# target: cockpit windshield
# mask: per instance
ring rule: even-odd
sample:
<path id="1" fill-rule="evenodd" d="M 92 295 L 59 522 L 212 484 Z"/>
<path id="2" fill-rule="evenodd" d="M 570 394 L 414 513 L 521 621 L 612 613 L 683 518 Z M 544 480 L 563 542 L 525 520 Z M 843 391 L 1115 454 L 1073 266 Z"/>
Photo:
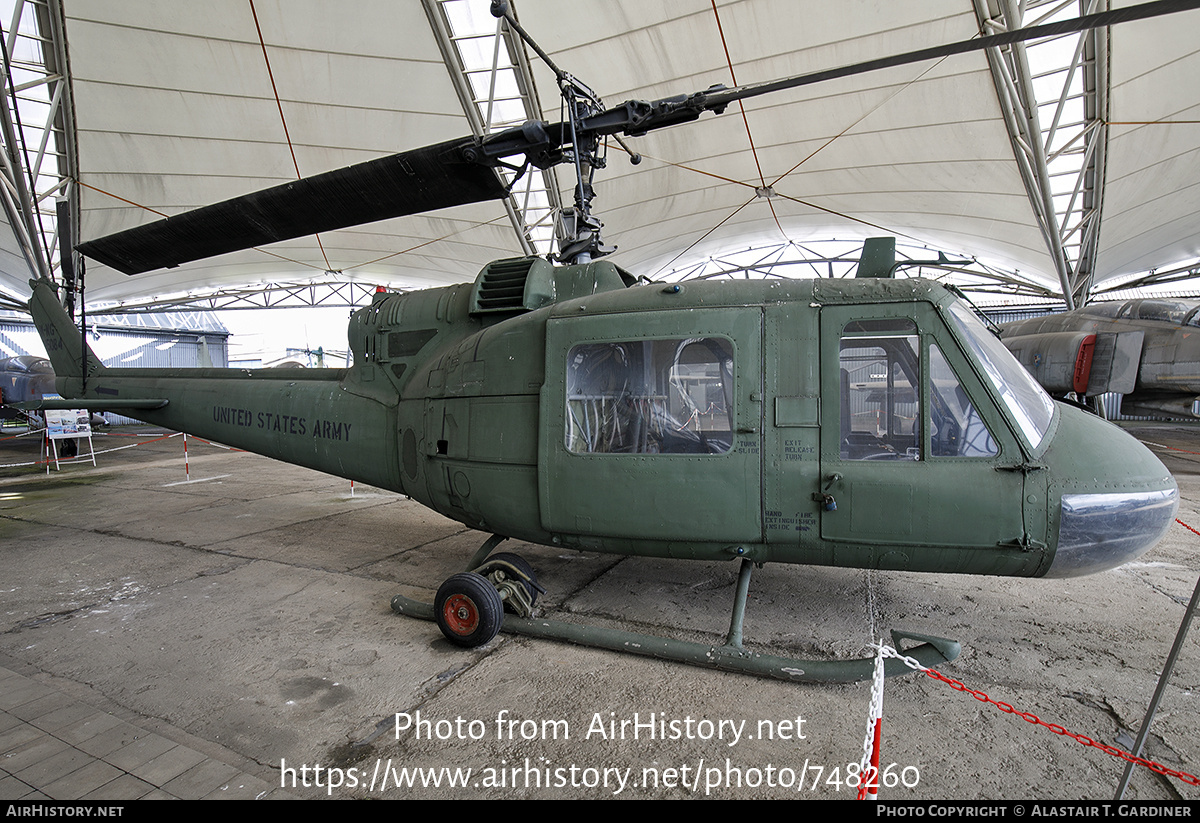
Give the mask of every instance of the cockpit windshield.
<path id="1" fill-rule="evenodd" d="M 1122 302 L 1113 302 L 1092 304 L 1087 307 L 1087 312 L 1093 316 L 1168 322 L 1174 324 L 1200 327 L 1200 305 L 1195 301 L 1156 299 L 1142 299 Z"/>
<path id="2" fill-rule="evenodd" d="M 1011 413 L 1022 433 L 1032 448 L 1036 449 L 1045 437 L 1053 417 L 1054 405 L 1052 400 L 995 336 L 991 334 L 969 308 L 959 302 L 950 304 L 950 314 L 963 338 L 979 361 L 997 393 Z"/>
<path id="3" fill-rule="evenodd" d="M 1195 316 L 1197 307 L 1195 302 L 1154 299 L 1144 299 L 1137 302 L 1133 312 L 1137 319 L 1162 321 L 1184 325 L 1197 325 Z"/>

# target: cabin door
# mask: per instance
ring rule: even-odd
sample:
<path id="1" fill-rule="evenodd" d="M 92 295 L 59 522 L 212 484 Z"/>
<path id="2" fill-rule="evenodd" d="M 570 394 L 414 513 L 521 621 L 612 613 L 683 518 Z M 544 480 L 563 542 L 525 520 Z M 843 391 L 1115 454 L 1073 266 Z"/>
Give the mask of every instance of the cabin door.
<path id="1" fill-rule="evenodd" d="M 585 546 L 589 537 L 664 541 L 749 543 L 761 541 L 762 314 L 759 308 L 712 308 L 556 318 L 547 322 L 546 377 L 541 399 L 539 482 L 543 526 L 552 533 L 580 535 Z"/>
<path id="2" fill-rule="evenodd" d="M 822 420 L 820 494 L 828 496 L 818 504 L 822 538 L 834 542 L 834 563 L 869 567 L 984 571 L 990 561 L 985 553 L 1020 543 L 1024 535 L 1024 476 L 1012 468 L 1024 462 L 1015 439 L 958 343 L 930 304 L 920 303 L 822 307 L 821 314 Z"/>

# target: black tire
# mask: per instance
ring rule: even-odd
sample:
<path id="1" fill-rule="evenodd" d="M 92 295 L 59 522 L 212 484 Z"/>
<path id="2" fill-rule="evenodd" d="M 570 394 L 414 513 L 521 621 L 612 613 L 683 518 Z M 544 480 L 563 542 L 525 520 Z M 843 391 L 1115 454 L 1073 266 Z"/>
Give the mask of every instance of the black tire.
<path id="1" fill-rule="evenodd" d="M 540 591 L 536 588 L 537 576 L 531 565 L 522 557 L 513 553 L 502 552 L 490 556 L 484 564 L 486 565 L 496 561 L 506 562 L 528 577 L 528 581 L 522 581 L 530 599 L 530 606 L 535 605 Z M 514 611 L 505 603 L 505 611 Z"/>
<path id="2" fill-rule="evenodd" d="M 451 576 L 438 589 L 434 604 L 435 619 L 444 636 L 453 644 L 468 648 L 473 648 L 486 644 L 497 635 L 503 619 L 503 604 L 499 594 L 487 579 L 473 572 L 466 572 Z"/>

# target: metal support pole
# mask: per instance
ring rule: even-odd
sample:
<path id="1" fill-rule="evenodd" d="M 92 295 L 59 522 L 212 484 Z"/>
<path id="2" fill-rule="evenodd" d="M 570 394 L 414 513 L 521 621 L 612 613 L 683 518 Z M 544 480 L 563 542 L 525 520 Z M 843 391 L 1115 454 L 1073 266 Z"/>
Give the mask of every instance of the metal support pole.
<path id="1" fill-rule="evenodd" d="M 1170 678 L 1181 648 L 1185 640 L 1200 598 L 1200 578 L 1198 578 L 1193 594 L 1177 633 L 1175 641 L 1169 654 L 1131 753 L 1139 758 L 1166 686 Z M 1119 785 L 1114 800 L 1118 801 L 1122 800 L 1132 774 L 1135 763 L 1129 760 Z"/>

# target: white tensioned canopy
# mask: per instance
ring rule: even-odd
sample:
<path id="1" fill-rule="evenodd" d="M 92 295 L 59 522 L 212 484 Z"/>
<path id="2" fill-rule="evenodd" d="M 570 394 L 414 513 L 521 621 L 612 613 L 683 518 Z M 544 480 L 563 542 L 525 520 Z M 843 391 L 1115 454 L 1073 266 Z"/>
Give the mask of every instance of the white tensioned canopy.
<path id="1" fill-rule="evenodd" d="M 1070 37 L 1064 64 L 1076 48 L 1086 57 L 1071 79 L 1081 92 L 1063 96 L 1064 75 L 1039 78 L 1037 68 L 1006 74 L 999 65 L 1020 67 L 1025 55 L 976 52 L 884 70 L 757 98 L 723 113 L 628 141 L 645 159 L 635 167 L 614 143 L 597 181 L 595 208 L 619 266 L 654 277 L 736 247 L 887 236 L 982 261 L 1061 294 L 1060 246 L 1072 289 L 1200 256 L 1200 61 L 1194 36 L 1200 11 L 1111 27 L 1092 42 Z M 188 3 L 157 0 L 60 0 L 73 109 L 83 241 L 268 186 L 487 129 L 486 119 L 562 119 L 554 79 L 536 57 L 516 64 L 535 81 L 461 71 L 494 58 L 491 39 L 460 39 L 470 27 L 495 34 L 486 0 L 252 0 Z M 560 66 L 593 88 L 609 104 L 697 91 L 714 84 L 749 84 L 976 37 L 1003 25 L 1008 0 L 608 0 L 513 0 L 520 21 Z M 338 278 L 410 288 L 466 281 L 491 259 L 546 250 L 542 229 L 529 229 L 556 200 L 571 204 L 572 167 L 560 166 L 549 184 L 562 192 L 513 199 L 462 206 L 294 240 L 132 277 L 88 261 L 88 305 L 263 283 Z M 1051 161 L 1068 141 L 1077 161 L 1075 194 L 1058 194 Z M 24 294 L 29 271 L 10 241 L 0 262 L 5 286 Z M 1047 81 L 1058 86 L 1051 104 L 1012 109 L 1011 100 Z M 1080 4 L 1067 1 L 1024 16 L 1026 26 L 1061 12 L 1077 17 Z M 1088 122 L 1074 137 L 1048 136 L 1047 129 L 1072 118 Z M 1043 150 L 1022 155 L 1022 143 L 1038 122 Z M 1132 4 L 1091 2 L 1088 11 Z"/>

